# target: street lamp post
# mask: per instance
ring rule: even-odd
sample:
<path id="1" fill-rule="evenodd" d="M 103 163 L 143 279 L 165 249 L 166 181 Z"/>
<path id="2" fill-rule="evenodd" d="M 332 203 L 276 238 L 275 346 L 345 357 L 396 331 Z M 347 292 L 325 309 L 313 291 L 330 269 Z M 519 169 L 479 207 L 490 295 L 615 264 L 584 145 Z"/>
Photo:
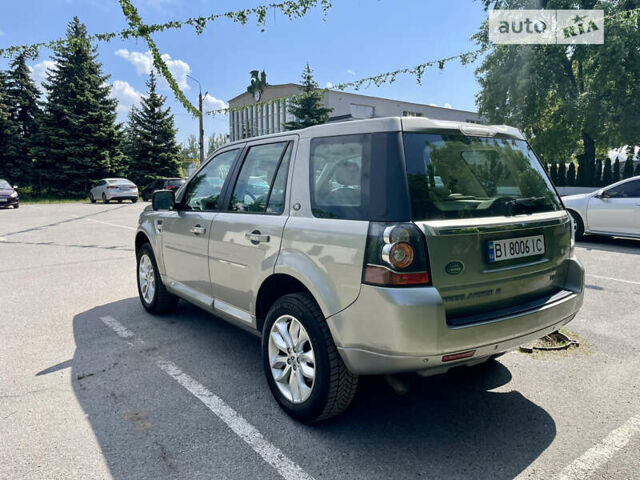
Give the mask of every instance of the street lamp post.
<path id="1" fill-rule="evenodd" d="M 200 82 L 192 76 L 187 74 L 187 77 L 194 81 L 198 83 L 199 87 L 199 114 L 200 112 L 199 119 L 199 148 L 200 162 L 204 162 L 204 138 L 203 115 L 203 98 L 201 86 Z M 206 96 L 208 92 L 206 92 L 205 95 Z"/>

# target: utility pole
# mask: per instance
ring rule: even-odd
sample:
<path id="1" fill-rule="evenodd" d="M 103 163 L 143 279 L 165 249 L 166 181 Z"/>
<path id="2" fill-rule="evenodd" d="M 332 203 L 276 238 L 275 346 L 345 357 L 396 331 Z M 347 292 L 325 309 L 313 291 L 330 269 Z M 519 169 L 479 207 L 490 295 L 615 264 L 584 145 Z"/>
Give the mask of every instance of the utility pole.
<path id="1" fill-rule="evenodd" d="M 204 116 L 203 107 L 203 97 L 200 82 L 192 76 L 188 75 L 186 76 L 198 83 L 199 87 L 199 149 L 199 158 L 200 162 L 205 162 L 204 151 L 204 133 L 203 120 Z M 208 92 L 204 94 L 206 96 Z"/>

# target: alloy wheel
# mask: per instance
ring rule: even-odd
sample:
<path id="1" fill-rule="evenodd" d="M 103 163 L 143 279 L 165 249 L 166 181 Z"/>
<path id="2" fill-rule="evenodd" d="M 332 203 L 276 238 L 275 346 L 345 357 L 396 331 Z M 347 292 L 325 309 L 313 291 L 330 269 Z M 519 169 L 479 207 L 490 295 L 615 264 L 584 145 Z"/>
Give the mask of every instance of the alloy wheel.
<path id="1" fill-rule="evenodd" d="M 316 366 L 314 352 L 309 336 L 303 325 L 294 317 L 290 315 L 282 315 L 274 323 L 270 330 L 268 348 L 270 371 L 281 394 L 289 401 L 295 404 L 304 403 L 312 393 L 316 374 Z"/>
<path id="2" fill-rule="evenodd" d="M 151 259 L 147 254 L 143 254 L 140 258 L 138 270 L 138 278 L 141 294 L 143 299 L 147 304 L 151 304 L 154 298 L 156 286 L 155 285 L 155 277 L 154 268 Z"/>

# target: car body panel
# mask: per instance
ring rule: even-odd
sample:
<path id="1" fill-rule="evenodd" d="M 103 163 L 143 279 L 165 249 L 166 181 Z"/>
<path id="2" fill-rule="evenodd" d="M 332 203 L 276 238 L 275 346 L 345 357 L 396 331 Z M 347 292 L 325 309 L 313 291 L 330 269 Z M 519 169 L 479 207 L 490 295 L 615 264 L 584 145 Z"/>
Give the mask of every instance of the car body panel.
<path id="1" fill-rule="evenodd" d="M 585 233 L 591 233 L 603 235 L 636 238 L 640 238 L 640 197 L 616 198 L 606 198 L 601 195 L 619 186 L 632 182 L 640 181 L 640 175 L 626 179 L 590 193 L 568 196 L 561 198 L 566 208 L 579 214 L 584 226 Z"/>
<path id="2" fill-rule="evenodd" d="M 18 193 L 15 188 L 7 181 L 3 179 L 0 179 L 0 208 L 10 207 L 17 207 L 19 204 L 19 197 Z"/>

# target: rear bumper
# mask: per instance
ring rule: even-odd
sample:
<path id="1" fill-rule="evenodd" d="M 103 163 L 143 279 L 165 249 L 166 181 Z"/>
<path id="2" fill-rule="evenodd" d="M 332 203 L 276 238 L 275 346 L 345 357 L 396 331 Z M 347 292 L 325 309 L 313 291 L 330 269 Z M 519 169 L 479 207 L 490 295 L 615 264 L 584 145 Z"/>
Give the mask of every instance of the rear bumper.
<path id="1" fill-rule="evenodd" d="M 131 193 L 127 192 L 125 193 L 121 193 L 105 194 L 107 199 L 110 200 L 131 200 L 139 198 L 137 192 L 136 192 Z"/>
<path id="2" fill-rule="evenodd" d="M 568 260 L 568 276 L 565 288 L 572 292 L 540 307 L 505 316 L 499 316 L 482 322 L 453 327 L 447 324 L 443 301 L 437 289 L 432 287 L 408 288 L 382 288 L 364 285 L 356 302 L 341 312 L 328 318 L 328 324 L 339 351 L 349 370 L 357 374 L 381 374 L 440 369 L 445 370 L 453 366 L 477 362 L 481 359 L 507 351 L 558 329 L 573 319 L 583 303 L 584 270 L 578 260 L 573 258 Z M 473 357 L 461 360 L 442 363 L 442 356 L 463 352 L 475 350 Z"/>

